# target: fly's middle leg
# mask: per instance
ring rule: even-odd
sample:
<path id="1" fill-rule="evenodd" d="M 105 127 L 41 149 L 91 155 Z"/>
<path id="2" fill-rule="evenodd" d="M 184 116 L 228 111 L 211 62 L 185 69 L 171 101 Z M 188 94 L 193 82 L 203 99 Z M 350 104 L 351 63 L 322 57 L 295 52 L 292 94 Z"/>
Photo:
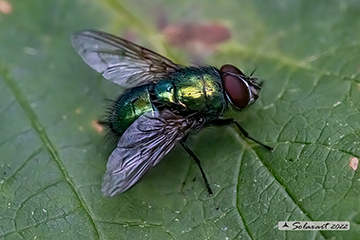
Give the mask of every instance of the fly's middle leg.
<path id="1" fill-rule="evenodd" d="M 232 119 L 217 119 L 213 121 L 212 120 L 211 124 L 219 126 L 234 124 L 237 126 L 237 127 L 241 132 L 244 136 L 246 138 L 250 139 L 255 142 L 269 150 L 273 150 L 273 148 L 264 144 L 249 136 L 248 132 L 243 128 L 241 126 L 236 120 Z"/>

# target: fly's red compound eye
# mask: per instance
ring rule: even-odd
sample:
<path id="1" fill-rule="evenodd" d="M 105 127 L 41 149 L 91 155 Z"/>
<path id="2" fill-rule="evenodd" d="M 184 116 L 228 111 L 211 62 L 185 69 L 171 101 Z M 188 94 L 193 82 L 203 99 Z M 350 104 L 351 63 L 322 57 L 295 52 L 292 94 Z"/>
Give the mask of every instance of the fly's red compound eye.
<path id="1" fill-rule="evenodd" d="M 243 72 L 236 67 L 229 64 L 221 66 L 220 70 L 222 78 L 224 89 L 231 103 L 236 107 L 242 109 L 249 105 L 251 101 L 252 95 L 251 97 L 251 92 L 249 88 L 249 84 L 246 80 L 247 77 L 243 74 Z"/>
<path id="2" fill-rule="evenodd" d="M 249 104 L 250 100 L 250 94 L 248 86 L 242 79 L 237 76 L 227 74 L 223 76 L 223 83 L 225 91 L 231 102 L 234 106 L 241 109 L 246 107 Z"/>

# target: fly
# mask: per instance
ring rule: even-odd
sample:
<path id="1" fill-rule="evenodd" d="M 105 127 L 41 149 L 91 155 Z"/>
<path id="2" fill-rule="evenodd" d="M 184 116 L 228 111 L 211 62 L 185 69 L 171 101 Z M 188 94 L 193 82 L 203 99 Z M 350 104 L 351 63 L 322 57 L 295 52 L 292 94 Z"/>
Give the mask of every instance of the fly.
<path id="1" fill-rule="evenodd" d="M 204 180 L 209 194 L 213 194 L 199 160 L 185 142 L 190 133 L 210 125 L 220 125 L 235 124 L 245 137 L 270 150 L 271 148 L 250 137 L 246 131 L 233 119 L 222 119 L 223 112 L 228 109 L 230 105 L 238 109 L 243 109 L 253 103 L 258 97 L 261 85 L 254 76 L 247 76 L 235 66 L 227 64 L 218 69 L 210 66 L 182 66 L 148 49 L 116 36 L 104 32 L 93 30 L 83 30 L 73 34 L 71 39 L 73 47 L 86 63 L 98 72 L 102 73 L 103 77 L 127 89 L 112 105 L 109 115 L 102 123 L 108 127 L 117 140 L 117 146 L 108 159 L 107 169 L 103 179 L 102 191 L 105 196 L 112 196 L 124 192 L 130 188 L 151 168 L 157 165 L 160 161 L 176 144 L 180 144 L 191 156 L 197 164 Z"/>

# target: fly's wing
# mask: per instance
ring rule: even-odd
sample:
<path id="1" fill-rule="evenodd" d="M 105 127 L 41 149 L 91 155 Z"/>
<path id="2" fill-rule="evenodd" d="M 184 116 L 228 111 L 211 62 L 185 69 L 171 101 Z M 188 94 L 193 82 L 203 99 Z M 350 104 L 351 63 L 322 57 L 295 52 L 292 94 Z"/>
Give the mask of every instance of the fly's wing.
<path id="1" fill-rule="evenodd" d="M 148 49 L 144 48 L 122 38 L 104 32 L 92 30 L 86 30 L 77 32 L 72 35 L 71 40 L 73 46 L 77 52 L 88 65 L 97 71 L 103 74 L 104 77 L 109 80 L 124 87 L 129 88 L 155 81 L 166 76 L 171 72 L 181 67 L 168 59 Z"/>
<path id="2" fill-rule="evenodd" d="M 121 137 L 116 148 L 109 158 L 107 165 L 107 170 L 104 176 L 102 191 L 105 196 L 112 196 L 124 192 L 134 185 L 143 175 L 149 169 L 154 166 L 185 136 L 192 130 L 199 126 L 200 122 L 183 118 L 179 118 L 167 111 L 164 113 L 157 112 L 145 114 L 139 117 L 125 132 Z"/>

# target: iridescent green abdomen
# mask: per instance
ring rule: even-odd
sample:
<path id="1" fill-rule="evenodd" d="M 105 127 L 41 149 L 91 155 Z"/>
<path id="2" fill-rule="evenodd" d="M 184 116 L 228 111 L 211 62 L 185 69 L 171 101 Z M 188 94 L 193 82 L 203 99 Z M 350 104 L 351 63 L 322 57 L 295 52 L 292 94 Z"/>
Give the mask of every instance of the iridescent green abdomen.
<path id="1" fill-rule="evenodd" d="M 153 111 L 154 107 L 150 100 L 150 96 L 148 88 L 148 85 L 145 85 L 133 88 L 126 92 L 117 99 L 113 107 L 111 115 L 109 117 L 108 121 L 111 129 L 117 136 L 121 136 L 132 123 L 139 117 L 146 112 Z"/>
<path id="2" fill-rule="evenodd" d="M 208 120 L 212 120 L 220 116 L 224 111 L 226 107 L 226 102 L 221 80 L 221 77 L 218 70 L 213 67 L 202 67 L 198 68 L 194 67 L 187 67 L 173 73 L 167 78 L 159 82 L 155 87 L 154 92 L 157 100 L 168 106 L 178 106 L 182 111 L 197 112 L 206 116 Z"/>

